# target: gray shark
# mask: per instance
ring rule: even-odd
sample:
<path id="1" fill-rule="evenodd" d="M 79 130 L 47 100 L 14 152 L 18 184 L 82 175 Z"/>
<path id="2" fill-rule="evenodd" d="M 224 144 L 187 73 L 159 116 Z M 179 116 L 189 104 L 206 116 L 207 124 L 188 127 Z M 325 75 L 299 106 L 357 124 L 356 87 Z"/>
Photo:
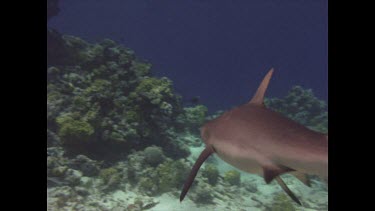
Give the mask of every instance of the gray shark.
<path id="1" fill-rule="evenodd" d="M 211 154 L 216 153 L 221 159 L 235 167 L 249 173 L 261 175 L 267 184 L 275 179 L 286 193 L 297 203 L 301 205 L 298 199 L 285 184 L 279 175 L 286 173 L 291 173 L 299 179 L 306 185 L 310 186 L 307 174 L 317 175 L 323 178 L 328 182 L 328 135 L 313 131 L 289 119 L 278 113 L 266 108 L 264 104 L 264 96 L 273 72 L 272 68 L 264 78 L 252 99 L 246 104 L 237 107 L 224 113 L 217 118 L 205 123 L 201 129 L 201 136 L 204 141 L 206 146 L 193 166 L 192 170 L 185 183 L 180 196 L 180 201 L 183 200 L 191 185 L 200 167 L 203 163 Z"/>

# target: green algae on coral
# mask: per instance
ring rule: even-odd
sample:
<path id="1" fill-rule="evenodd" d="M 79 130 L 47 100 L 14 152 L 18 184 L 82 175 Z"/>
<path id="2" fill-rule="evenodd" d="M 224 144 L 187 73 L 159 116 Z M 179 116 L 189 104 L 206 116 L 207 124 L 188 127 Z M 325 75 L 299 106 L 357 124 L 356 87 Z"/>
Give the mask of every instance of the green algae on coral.
<path id="1" fill-rule="evenodd" d="M 117 44 L 113 40 L 106 39 L 99 43 L 91 44 L 78 37 L 63 35 L 50 31 L 46 33 L 57 38 L 48 43 L 49 49 L 47 76 L 49 83 L 47 87 L 47 128 L 65 143 L 73 143 L 78 144 L 89 143 L 90 147 L 84 146 L 69 149 L 76 153 L 98 155 L 99 151 L 94 149 L 100 146 L 100 154 L 107 153 L 116 154 L 104 149 L 114 149 L 122 147 L 126 149 L 141 148 L 154 144 L 175 149 L 180 158 L 187 155 L 178 145 L 174 146 L 173 140 L 164 130 L 172 129 L 176 126 L 175 117 L 182 112 L 180 98 L 174 91 L 170 80 L 166 78 L 155 78 L 150 75 L 151 64 L 137 59 L 132 51 Z M 65 113 L 74 113 L 74 118 L 61 117 Z"/>
<path id="2" fill-rule="evenodd" d="M 118 170 L 112 167 L 108 168 L 106 168 L 101 170 L 99 174 L 99 177 L 105 182 L 103 183 L 107 183 L 112 176 L 119 173 Z"/>
<path id="3" fill-rule="evenodd" d="M 194 194 L 192 194 L 191 199 L 195 202 L 199 204 L 212 204 L 214 198 L 212 193 L 213 191 L 209 185 L 207 184 L 203 184 L 201 185 L 196 187 L 194 191 Z"/>
<path id="4" fill-rule="evenodd" d="M 149 72 L 150 74 L 151 64 L 139 62 L 133 62 L 132 67 L 133 68 L 138 71 L 134 71 L 136 72 L 136 76 L 139 77 L 145 76 L 149 74 Z"/>
<path id="5" fill-rule="evenodd" d="M 218 181 L 219 176 L 219 172 L 217 166 L 213 164 L 206 164 L 206 165 L 202 172 L 202 176 L 207 178 L 208 179 L 208 183 L 212 185 L 216 185 Z"/>
<path id="6" fill-rule="evenodd" d="M 240 172 L 239 172 L 235 170 L 229 170 L 231 171 L 227 171 L 224 175 L 224 181 L 231 185 L 240 185 L 241 180 L 240 179 Z"/>
<path id="7" fill-rule="evenodd" d="M 328 119 L 327 104 L 323 101 L 315 97 L 311 89 L 304 89 L 300 86 L 294 86 L 288 93 L 285 97 L 281 99 L 275 98 L 265 99 L 265 103 L 267 107 L 280 113 L 293 120 L 294 120 L 303 125 L 319 132 L 326 133 L 328 132 Z"/>
<path id="8" fill-rule="evenodd" d="M 99 174 L 99 178 L 101 178 L 103 182 L 104 186 L 103 191 L 109 191 L 116 190 L 121 183 L 121 177 L 122 179 L 120 172 L 116 169 L 112 167 L 104 169 L 102 169 Z"/>
<path id="9" fill-rule="evenodd" d="M 154 167 L 158 165 L 164 161 L 165 159 L 165 155 L 164 157 L 163 151 L 160 147 L 152 146 L 145 148 L 144 152 L 145 158 L 145 162 L 150 165 Z"/>
<path id="10" fill-rule="evenodd" d="M 78 119 L 75 119 L 73 114 L 65 114 L 56 118 L 56 122 L 58 123 L 59 127 L 58 135 L 60 136 L 63 143 L 68 144 L 73 144 L 77 142 L 84 142 L 88 141 L 91 136 L 94 132 L 94 128 L 86 121 Z"/>
<path id="11" fill-rule="evenodd" d="M 124 116 L 126 121 L 131 122 L 138 122 L 142 119 L 141 118 L 139 111 L 133 110 L 128 110 L 130 111 L 126 111 Z"/>
<path id="12" fill-rule="evenodd" d="M 160 79 L 155 78 L 151 77 L 146 77 L 146 78 L 142 80 L 136 88 L 134 92 L 130 94 L 130 97 L 135 99 L 137 101 L 142 101 L 150 103 L 154 105 L 160 105 L 164 100 L 168 100 L 168 98 L 173 97 L 172 88 L 171 89 L 172 82 L 168 79 L 164 77 Z"/>
<path id="13" fill-rule="evenodd" d="M 281 193 L 274 197 L 273 202 L 271 209 L 271 211 L 296 211 L 296 209 L 293 204 L 293 203 L 289 197 L 288 197 L 283 193 Z"/>
<path id="14" fill-rule="evenodd" d="M 202 105 L 197 105 L 193 107 L 186 107 L 182 110 L 184 110 L 184 112 L 178 116 L 178 121 L 182 123 L 187 128 L 191 131 L 195 132 L 199 132 L 199 128 L 202 126 L 206 119 L 207 112 L 208 110 L 206 106 Z"/>
<path id="15" fill-rule="evenodd" d="M 189 167 L 184 161 L 180 160 L 175 161 L 168 159 L 156 167 L 148 167 L 141 171 L 143 172 L 134 172 L 135 169 L 131 167 L 128 171 L 128 178 L 130 173 L 132 177 L 139 177 L 137 178 L 133 178 L 132 181 L 137 180 L 141 191 L 150 196 L 157 195 L 174 190 L 179 189 L 183 184 L 185 177 L 189 172 Z M 131 163 L 133 164 L 134 161 L 132 157 Z"/>
<path id="16" fill-rule="evenodd" d="M 146 194 L 151 196 L 156 194 L 158 193 L 158 189 L 157 185 L 153 179 L 146 177 L 142 177 L 139 182 L 138 184 L 141 190 L 142 191 L 146 193 Z"/>
<path id="17" fill-rule="evenodd" d="M 104 94 L 109 91 L 110 91 L 111 85 L 110 81 L 101 79 L 98 79 L 94 81 L 93 82 L 84 92 L 84 95 L 89 96 L 95 94 L 103 94 L 103 96 L 105 96 Z"/>
<path id="18" fill-rule="evenodd" d="M 50 173 L 51 176 L 54 177 L 63 177 L 65 174 L 68 168 L 67 166 L 59 166 L 57 167 L 52 169 Z"/>
<path id="19" fill-rule="evenodd" d="M 132 51 L 116 44 L 114 41 L 106 39 L 99 43 L 91 44 L 77 37 L 71 36 L 61 36 L 61 39 L 53 40 L 64 49 L 65 53 L 49 55 L 47 76 L 50 82 L 47 87 L 47 121 L 48 129 L 59 136 L 66 143 L 81 143 L 90 139 L 90 144 L 105 143 L 109 146 L 118 144 L 127 143 L 129 150 L 136 145 L 148 146 L 151 142 L 159 142 L 167 146 L 171 140 L 162 130 L 166 128 L 173 128 L 173 120 L 180 108 L 180 97 L 174 93 L 171 80 L 164 78 L 159 79 L 150 76 L 151 65 L 137 59 Z M 60 117 L 64 113 L 75 113 L 75 118 Z M 87 148 L 83 151 L 76 148 L 75 151 L 82 153 L 88 153 L 94 148 Z M 59 123 L 55 117 L 59 117 Z M 71 125 L 77 125 L 76 129 Z"/>
<path id="20" fill-rule="evenodd" d="M 187 165 L 180 160 L 176 161 L 167 161 L 159 165 L 156 169 L 156 171 L 158 175 L 159 180 L 158 181 L 158 186 L 160 193 L 168 192 L 169 191 L 173 188 L 180 188 L 180 187 L 184 182 L 185 177 L 188 173 L 190 169 L 189 169 Z"/>

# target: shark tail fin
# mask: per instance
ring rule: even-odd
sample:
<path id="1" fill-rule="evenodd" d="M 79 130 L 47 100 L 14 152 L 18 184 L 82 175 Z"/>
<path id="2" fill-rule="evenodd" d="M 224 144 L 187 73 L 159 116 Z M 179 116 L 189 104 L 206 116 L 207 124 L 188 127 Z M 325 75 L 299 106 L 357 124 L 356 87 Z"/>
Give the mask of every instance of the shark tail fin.
<path id="1" fill-rule="evenodd" d="M 180 202 L 182 201 L 187 193 L 193 182 L 197 174 L 199 169 L 203 163 L 214 151 L 212 147 L 207 146 L 201 153 L 199 157 L 193 166 L 193 167 L 185 183 L 181 193 L 180 196 Z"/>
<path id="2" fill-rule="evenodd" d="M 301 206 L 302 205 L 298 198 L 295 196 L 293 192 L 289 189 L 285 183 L 281 178 L 282 177 L 278 176 L 275 178 L 278 183 L 281 187 L 293 200 L 294 201 Z"/>
<path id="3" fill-rule="evenodd" d="M 255 94 L 251 100 L 250 100 L 249 104 L 262 105 L 263 107 L 264 103 L 264 96 L 267 89 L 268 85 L 273 73 L 274 69 L 272 68 L 271 68 L 264 78 L 257 90 Z"/>

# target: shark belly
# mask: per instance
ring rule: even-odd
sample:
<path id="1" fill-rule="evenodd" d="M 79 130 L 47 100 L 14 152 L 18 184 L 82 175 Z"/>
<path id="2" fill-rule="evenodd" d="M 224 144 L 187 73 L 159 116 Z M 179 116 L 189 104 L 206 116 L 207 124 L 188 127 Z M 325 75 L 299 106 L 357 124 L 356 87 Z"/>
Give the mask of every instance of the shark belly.
<path id="1" fill-rule="evenodd" d="M 263 167 L 270 164 L 286 166 L 302 173 L 317 175 L 323 177 L 328 177 L 328 159 L 324 156 L 317 154 L 302 153 L 296 148 L 291 148 L 288 150 L 280 149 L 276 146 L 270 151 L 263 149 L 254 149 L 250 146 L 242 146 L 233 144 L 233 142 L 221 140 L 215 142 L 213 146 L 217 154 L 222 160 L 235 167 L 243 171 L 261 176 L 263 176 Z"/>
<path id="2" fill-rule="evenodd" d="M 310 146 L 309 150 L 304 149 L 306 148 L 301 147 L 296 144 L 294 145 L 292 144 L 285 146 L 274 144 L 273 146 L 274 148 L 269 149 L 272 156 L 272 161 L 276 164 L 282 165 L 295 170 L 295 171 L 307 174 L 316 175 L 324 177 L 328 177 L 328 154 L 325 149 L 317 149 L 313 150 L 313 146 Z M 308 147 L 308 144 L 303 145 Z M 300 140 L 301 143 L 304 140 Z"/>
<path id="3" fill-rule="evenodd" d="M 297 160 L 299 159 L 281 159 L 280 158 L 279 163 L 285 166 L 287 166 L 295 170 L 296 171 L 307 174 L 315 175 L 320 176 L 324 178 L 328 177 L 328 159 L 325 161 L 319 161 L 308 159 L 303 160 L 303 159 Z"/>
<path id="4" fill-rule="evenodd" d="M 260 164 L 259 163 L 259 157 L 257 156 L 257 152 L 251 149 L 245 149 L 221 142 L 222 143 L 215 144 L 214 146 L 216 153 L 222 160 L 231 165 L 241 170 L 252 174 L 256 174 L 262 176 L 263 174 L 263 170 Z"/>

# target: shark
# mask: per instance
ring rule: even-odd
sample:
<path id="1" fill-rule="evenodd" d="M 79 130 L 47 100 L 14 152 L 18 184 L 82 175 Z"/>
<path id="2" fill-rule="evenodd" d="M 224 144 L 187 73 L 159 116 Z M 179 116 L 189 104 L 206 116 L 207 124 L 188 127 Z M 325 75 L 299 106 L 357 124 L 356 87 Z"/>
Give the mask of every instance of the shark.
<path id="1" fill-rule="evenodd" d="M 245 172 L 262 176 L 267 184 L 275 180 L 281 187 L 291 198 L 292 200 L 301 205 L 300 201 L 292 191 L 288 187 L 280 176 L 287 173 L 294 175 L 294 176 L 306 185 L 310 187 L 309 175 L 318 175 L 328 183 L 328 135 L 314 131 L 266 107 L 264 103 L 264 96 L 273 73 L 275 69 L 271 68 L 265 76 L 251 100 L 247 103 L 234 108 L 224 113 L 218 117 L 205 123 L 201 128 L 201 137 L 205 144 L 205 148 L 201 153 L 193 166 L 180 195 L 180 202 L 182 202 L 193 182 L 201 166 L 208 157 L 215 153 L 223 160 L 229 164 Z"/>

